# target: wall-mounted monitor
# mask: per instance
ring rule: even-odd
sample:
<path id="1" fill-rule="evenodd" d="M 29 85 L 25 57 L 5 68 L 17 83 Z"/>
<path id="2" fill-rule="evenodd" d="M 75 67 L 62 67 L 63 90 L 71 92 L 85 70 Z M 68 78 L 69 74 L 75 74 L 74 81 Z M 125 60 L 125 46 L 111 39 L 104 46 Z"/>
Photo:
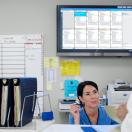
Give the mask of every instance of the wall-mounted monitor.
<path id="1" fill-rule="evenodd" d="M 57 55 L 64 56 L 132 56 L 132 6 L 109 6 L 81 5 L 57 5 Z"/>

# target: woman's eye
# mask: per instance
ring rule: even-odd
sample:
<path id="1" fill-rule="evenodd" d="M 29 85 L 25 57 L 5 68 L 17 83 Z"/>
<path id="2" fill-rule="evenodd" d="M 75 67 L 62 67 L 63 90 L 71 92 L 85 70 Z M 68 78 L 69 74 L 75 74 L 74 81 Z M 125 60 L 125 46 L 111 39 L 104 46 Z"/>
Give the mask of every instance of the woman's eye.
<path id="1" fill-rule="evenodd" d="M 89 93 L 84 93 L 84 95 L 88 96 L 89 95 L 91 94 Z"/>
<path id="2" fill-rule="evenodd" d="M 97 93 L 96 89 L 95 91 L 94 89 L 93 93 Z"/>

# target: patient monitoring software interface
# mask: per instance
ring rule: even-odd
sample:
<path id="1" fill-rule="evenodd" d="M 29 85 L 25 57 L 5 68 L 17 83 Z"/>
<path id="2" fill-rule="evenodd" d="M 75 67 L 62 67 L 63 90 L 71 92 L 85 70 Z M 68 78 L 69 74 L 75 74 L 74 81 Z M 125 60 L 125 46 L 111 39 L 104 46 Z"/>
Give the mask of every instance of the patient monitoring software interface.
<path id="1" fill-rule="evenodd" d="M 121 6 L 107 7 L 98 7 L 97 5 L 97 8 L 84 7 L 74 8 L 70 7 L 65 8 L 65 7 L 61 9 L 62 30 L 62 48 L 65 49 L 132 49 L 132 6 Z"/>

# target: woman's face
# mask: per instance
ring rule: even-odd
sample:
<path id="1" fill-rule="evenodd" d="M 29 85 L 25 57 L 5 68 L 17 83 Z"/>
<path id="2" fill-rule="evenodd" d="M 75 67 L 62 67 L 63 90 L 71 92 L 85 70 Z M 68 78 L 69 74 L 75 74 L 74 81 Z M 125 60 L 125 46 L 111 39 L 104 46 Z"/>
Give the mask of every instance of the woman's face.
<path id="1" fill-rule="evenodd" d="M 99 94 L 95 87 L 94 87 L 90 85 L 86 85 L 83 90 L 82 98 L 80 95 L 79 97 L 83 104 L 85 104 L 85 107 L 96 108 L 99 104 Z"/>

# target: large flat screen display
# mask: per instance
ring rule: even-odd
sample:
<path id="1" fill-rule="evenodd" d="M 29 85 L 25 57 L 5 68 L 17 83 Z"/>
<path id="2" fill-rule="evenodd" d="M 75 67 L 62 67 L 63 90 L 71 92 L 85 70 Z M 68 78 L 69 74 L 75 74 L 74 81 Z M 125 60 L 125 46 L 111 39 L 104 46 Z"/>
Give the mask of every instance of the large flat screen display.
<path id="1" fill-rule="evenodd" d="M 71 56 L 132 56 L 132 6 L 99 6 L 91 5 L 85 6 L 87 5 L 57 5 L 57 53 L 58 55 Z"/>

